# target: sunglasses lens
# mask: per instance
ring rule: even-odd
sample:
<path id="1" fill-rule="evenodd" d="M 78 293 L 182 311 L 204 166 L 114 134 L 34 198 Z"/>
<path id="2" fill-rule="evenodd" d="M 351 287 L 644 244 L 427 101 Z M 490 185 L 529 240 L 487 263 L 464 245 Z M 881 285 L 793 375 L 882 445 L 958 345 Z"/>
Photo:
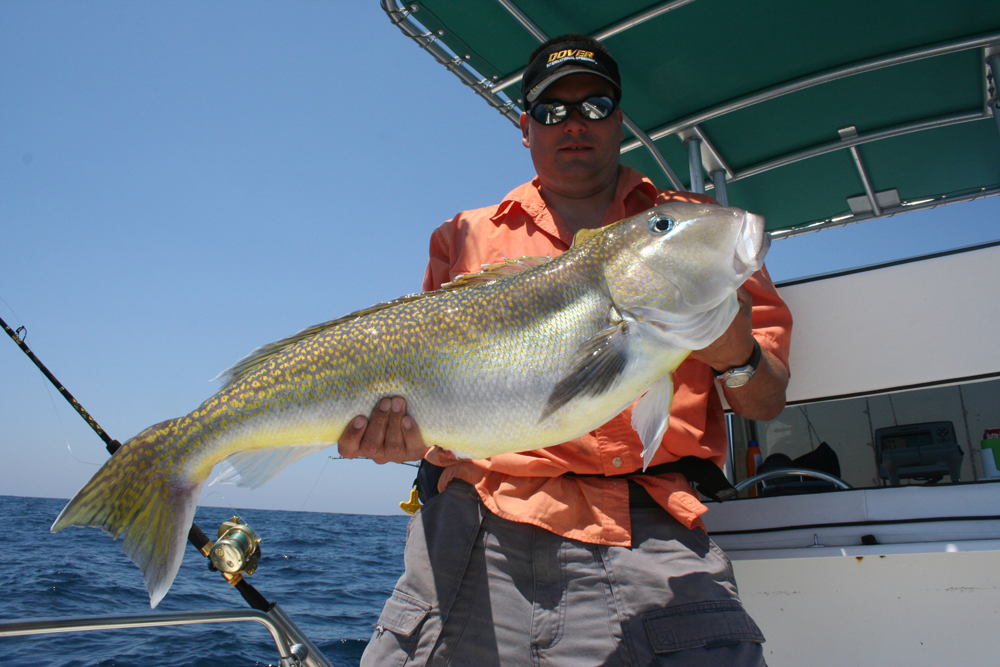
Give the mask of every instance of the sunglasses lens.
<path id="1" fill-rule="evenodd" d="M 604 96 L 597 96 L 575 103 L 554 102 L 550 103 L 538 103 L 531 108 L 529 113 L 537 122 L 547 125 L 553 125 L 561 122 L 567 118 L 570 110 L 576 108 L 584 118 L 591 120 L 600 120 L 609 116 L 617 108 L 617 103 L 614 99 Z"/>
<path id="2" fill-rule="evenodd" d="M 547 125 L 551 125 L 556 124 L 564 120 L 568 114 L 568 109 L 566 105 L 558 103 L 540 103 L 531 108 L 530 113 L 534 119 L 540 123 Z"/>
<path id="3" fill-rule="evenodd" d="M 592 97 L 585 100 L 577 105 L 582 115 L 591 120 L 599 120 L 607 117 L 614 109 L 616 105 L 614 99 L 602 96 L 600 97 Z"/>

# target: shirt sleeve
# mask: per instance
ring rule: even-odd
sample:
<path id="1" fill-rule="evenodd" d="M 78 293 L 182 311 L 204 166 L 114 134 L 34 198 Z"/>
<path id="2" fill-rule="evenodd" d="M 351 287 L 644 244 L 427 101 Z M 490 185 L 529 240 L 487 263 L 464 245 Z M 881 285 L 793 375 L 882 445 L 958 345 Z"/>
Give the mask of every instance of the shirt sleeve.
<path id="1" fill-rule="evenodd" d="M 753 332 L 760 345 L 773 354 L 789 369 L 789 353 L 792 324 L 791 313 L 770 277 L 765 266 L 751 276 L 745 284 L 753 300 L 752 321 Z"/>
<path id="2" fill-rule="evenodd" d="M 459 216 L 439 226 L 431 235 L 429 250 L 429 258 L 423 282 L 423 291 L 431 291 L 439 288 L 451 279 L 450 273 L 454 262 L 452 250 L 453 230 Z"/>

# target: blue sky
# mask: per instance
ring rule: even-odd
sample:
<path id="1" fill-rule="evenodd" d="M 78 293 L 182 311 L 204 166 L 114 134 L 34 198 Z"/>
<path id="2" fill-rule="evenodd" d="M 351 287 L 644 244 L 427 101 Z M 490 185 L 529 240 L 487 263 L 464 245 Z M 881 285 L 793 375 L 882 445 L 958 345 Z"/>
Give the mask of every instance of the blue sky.
<path id="1" fill-rule="evenodd" d="M 123 441 L 150 424 L 187 413 L 218 388 L 210 379 L 255 347 L 372 303 L 419 289 L 431 230 L 459 210 L 491 204 L 534 174 L 516 129 L 404 36 L 371 2 L 168 2 L 8 2 L 0 4 L 0 316 L 13 326 L 25 326 L 30 347 L 112 436 Z M 70 497 L 108 456 L 97 438 L 6 336 L 0 342 L 0 494 Z M 768 264 L 776 281 L 1000 238 L 1000 198 L 993 198 L 774 242 Z M 211 487 L 202 504 L 358 513 L 396 513 L 413 480 L 413 468 L 332 460 L 333 448 L 297 463 L 259 491 Z"/>

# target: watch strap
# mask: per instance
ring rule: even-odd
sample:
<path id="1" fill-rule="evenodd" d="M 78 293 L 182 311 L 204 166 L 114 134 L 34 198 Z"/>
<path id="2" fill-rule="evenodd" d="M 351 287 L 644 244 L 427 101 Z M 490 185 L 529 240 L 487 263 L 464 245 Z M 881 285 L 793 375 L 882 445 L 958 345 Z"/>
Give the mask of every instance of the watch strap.
<path id="1" fill-rule="evenodd" d="M 745 374 L 749 376 L 748 380 L 753 377 L 756 371 L 762 357 L 762 350 L 758 341 L 754 337 L 754 349 L 750 359 L 746 365 L 732 368 L 716 374 L 716 379 L 725 384 L 726 381 L 730 376 L 738 374 Z"/>

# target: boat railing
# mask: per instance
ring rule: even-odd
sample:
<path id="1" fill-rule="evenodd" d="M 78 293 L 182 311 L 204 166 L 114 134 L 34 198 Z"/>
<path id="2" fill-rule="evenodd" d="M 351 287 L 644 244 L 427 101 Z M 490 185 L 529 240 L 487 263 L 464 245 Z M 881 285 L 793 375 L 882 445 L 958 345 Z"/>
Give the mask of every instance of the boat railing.
<path id="1" fill-rule="evenodd" d="M 264 626 L 270 633 L 278 650 L 280 667 L 333 667 L 314 644 L 306 637 L 276 603 L 268 612 L 252 610 L 217 610 L 122 616 L 99 616 L 54 618 L 0 623 L 0 637 L 107 630 L 221 623 L 255 622 Z"/>
<path id="2" fill-rule="evenodd" d="M 831 483 L 838 488 L 844 490 L 850 490 L 854 487 L 838 477 L 823 472 L 805 468 L 795 468 L 791 467 L 787 468 L 776 469 L 755 475 L 739 482 L 733 487 L 738 491 L 748 488 L 765 481 L 776 478 L 790 476 L 803 476 L 820 479 Z"/>

